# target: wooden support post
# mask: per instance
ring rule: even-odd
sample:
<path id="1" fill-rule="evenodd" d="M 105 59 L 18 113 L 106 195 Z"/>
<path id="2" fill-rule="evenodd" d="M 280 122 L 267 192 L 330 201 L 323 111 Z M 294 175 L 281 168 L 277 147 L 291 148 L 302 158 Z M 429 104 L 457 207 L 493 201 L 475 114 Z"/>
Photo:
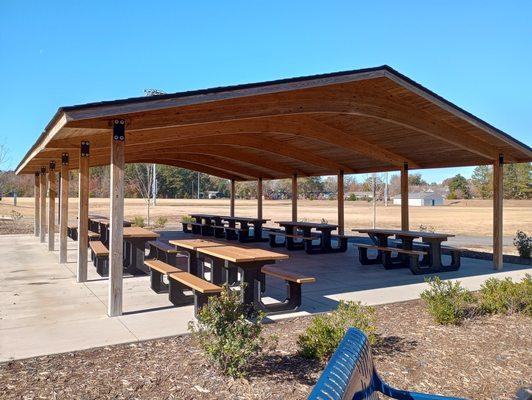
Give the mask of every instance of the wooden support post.
<path id="1" fill-rule="evenodd" d="M 68 167 L 69 163 L 69 153 L 62 153 L 61 169 L 60 174 L 61 174 L 60 195 L 60 217 L 59 226 L 60 224 L 59 234 L 60 238 L 59 243 L 59 263 L 67 263 L 67 248 L 68 214 L 68 203 L 69 181 L 69 171 Z"/>
<path id="2" fill-rule="evenodd" d="M 122 296 L 123 290 L 123 232 L 124 210 L 124 176 L 125 154 L 125 121 L 120 119 L 113 122 L 113 134 L 111 146 L 110 175 L 110 189 L 111 195 L 110 214 L 109 283 L 108 310 L 108 315 L 111 317 L 122 315 L 122 310 L 123 300 Z"/>
<path id="3" fill-rule="evenodd" d="M 493 265 L 494 269 L 499 270 L 503 269 L 503 195 L 504 191 L 503 186 L 503 169 L 504 159 L 502 153 L 494 164 L 493 169 Z"/>
<path id="4" fill-rule="evenodd" d="M 257 218 L 262 220 L 263 216 L 263 182 L 262 178 L 258 178 L 257 187 Z"/>
<path id="5" fill-rule="evenodd" d="M 401 170 L 400 185 L 401 183 L 401 230 L 409 230 L 409 195 L 408 190 L 409 192 L 408 175 L 408 163 L 404 163 L 403 167 Z"/>
<path id="6" fill-rule="evenodd" d="M 338 234 L 343 236 L 345 231 L 344 218 L 344 171 L 340 170 L 338 173 L 337 182 L 338 187 L 337 191 L 338 211 Z"/>
<path id="7" fill-rule="evenodd" d="M 230 216 L 233 217 L 235 216 L 235 180 L 232 179 L 230 185 Z"/>
<path id="8" fill-rule="evenodd" d="M 40 203 L 39 205 L 40 197 L 40 186 L 39 173 L 35 173 L 34 190 L 34 235 L 39 238 L 40 230 Z"/>
<path id="9" fill-rule="evenodd" d="M 55 211 L 56 189 L 55 161 L 51 161 L 49 165 L 48 180 L 49 187 L 48 214 L 48 251 L 55 251 Z"/>
<path id="10" fill-rule="evenodd" d="M 46 184 L 46 168 L 42 167 L 40 177 L 40 236 L 40 242 L 45 244 L 46 232 L 47 228 L 46 221 L 46 193 L 47 189 Z"/>
<path id="11" fill-rule="evenodd" d="M 294 174 L 292 178 L 292 221 L 297 221 L 297 211 L 298 191 L 297 178 L 297 174 Z"/>
<path id="12" fill-rule="evenodd" d="M 88 141 L 82 141 L 80 145 L 79 166 L 78 218 L 78 239 L 77 282 L 86 282 L 87 278 L 88 248 L 88 221 L 89 199 L 89 156 L 90 146 Z"/>

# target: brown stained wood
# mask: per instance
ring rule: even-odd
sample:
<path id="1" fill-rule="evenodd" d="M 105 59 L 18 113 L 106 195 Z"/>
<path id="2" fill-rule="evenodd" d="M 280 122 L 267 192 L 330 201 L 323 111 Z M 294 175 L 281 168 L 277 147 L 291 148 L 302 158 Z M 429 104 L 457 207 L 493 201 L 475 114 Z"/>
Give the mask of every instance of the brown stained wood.
<path id="1" fill-rule="evenodd" d="M 160 235 L 157 233 L 144 228 L 138 227 L 123 227 L 121 230 L 124 238 L 149 238 L 154 239 L 159 237 Z M 112 221 L 111 224 L 112 226 Z"/>
<path id="2" fill-rule="evenodd" d="M 46 176 L 46 172 L 40 172 L 40 210 L 39 214 L 40 216 L 40 242 L 45 243 L 47 228 L 46 204 L 46 195 L 47 189 Z"/>
<path id="3" fill-rule="evenodd" d="M 233 178 L 230 183 L 230 216 L 233 217 L 235 216 L 235 197 L 236 193 L 235 188 L 235 181 Z"/>
<path id="4" fill-rule="evenodd" d="M 59 244 L 59 263 L 67 263 L 68 223 L 68 209 L 69 177 L 69 173 L 68 164 L 61 164 L 61 175 L 60 198 L 60 212 L 59 233 L 60 237 Z"/>
<path id="5" fill-rule="evenodd" d="M 246 179 L 245 177 L 238 175 L 230 174 L 225 171 L 221 169 L 216 168 L 208 167 L 202 164 L 179 160 L 167 160 L 158 156 L 157 160 L 159 164 L 174 166 L 191 170 L 205 173 L 227 179 L 231 179 L 241 181 Z M 149 158 L 138 158 L 130 161 L 130 162 L 143 163 L 151 163 L 154 161 Z"/>
<path id="6" fill-rule="evenodd" d="M 124 231 L 131 228 L 123 228 L 124 216 L 124 186 L 125 144 L 124 140 L 118 140 L 114 139 L 112 134 L 109 135 L 111 151 L 110 168 L 110 205 L 109 252 L 109 277 L 108 300 L 108 315 L 112 317 L 122 315 L 123 299 L 123 243 Z M 117 125 L 122 121 L 116 121 Z"/>
<path id="7" fill-rule="evenodd" d="M 40 203 L 39 205 L 40 197 L 40 185 L 39 174 L 35 172 L 34 185 L 34 236 L 39 237 L 40 227 Z"/>
<path id="8" fill-rule="evenodd" d="M 109 255 L 109 251 L 107 247 L 100 241 L 95 240 L 89 242 L 89 246 L 93 253 L 97 256 L 107 256 Z"/>
<path id="9" fill-rule="evenodd" d="M 196 249 L 198 252 L 222 259 L 228 261 L 236 263 L 241 263 L 257 261 L 265 261 L 269 260 L 274 261 L 288 259 L 288 255 L 267 250 L 255 248 L 247 248 L 236 246 L 220 246 L 216 247 L 204 247 Z"/>
<path id="10" fill-rule="evenodd" d="M 297 174 L 292 175 L 292 184 L 291 189 L 292 187 L 291 193 L 292 199 L 291 197 L 292 217 L 292 221 L 297 221 L 297 216 L 298 214 L 297 210 L 298 194 L 298 189 Z"/>
<path id="11" fill-rule="evenodd" d="M 77 262 L 77 281 L 78 283 L 87 281 L 88 246 L 88 239 L 89 197 L 89 157 L 80 155 L 78 182 L 79 186 L 78 207 L 78 219 Z"/>
<path id="12" fill-rule="evenodd" d="M 532 160 L 532 149 L 515 140 L 384 67 L 368 75 L 363 71 L 354 71 L 325 79 L 310 77 L 293 82 L 258 84 L 251 87 L 207 90 L 201 95 L 190 93 L 167 96 L 163 99 L 141 99 L 64 108 L 50 124 L 47 130 L 17 168 L 17 173 L 33 173 L 59 152 L 78 145 L 80 138 L 90 138 L 96 148 L 101 148 L 102 159 L 91 165 L 108 165 L 109 150 L 107 135 L 114 117 L 123 115 L 128 125 L 127 141 L 132 150 L 146 146 L 145 160 L 155 161 L 160 154 L 156 143 L 183 145 L 190 140 L 204 140 L 233 148 L 239 146 L 231 137 L 242 138 L 243 157 L 254 155 L 275 163 L 278 157 L 284 165 L 288 158 L 287 170 L 271 173 L 277 178 L 284 178 L 295 172 L 305 175 L 335 174 L 339 169 L 364 173 L 390 170 L 407 161 L 411 168 L 430 168 L 444 166 L 486 165 L 494 162 L 501 152 L 509 162 L 527 162 Z M 269 155 L 256 154 L 260 149 Z"/>
<path id="13" fill-rule="evenodd" d="M 493 168 L 493 265 L 494 269 L 499 270 L 503 269 L 503 197 L 504 193 L 503 178 L 503 159 L 501 155 L 499 160 L 494 163 Z"/>
<path id="14" fill-rule="evenodd" d="M 161 273 L 166 275 L 171 273 L 175 273 L 186 272 L 182 270 L 159 260 L 145 260 L 145 265 L 146 265 L 151 269 L 155 270 Z"/>
<path id="15" fill-rule="evenodd" d="M 263 216 L 263 183 L 262 178 L 259 178 L 257 182 L 257 218 L 262 220 Z"/>
<path id="16" fill-rule="evenodd" d="M 55 205 L 57 187 L 55 169 L 50 168 L 48 174 L 48 188 L 49 186 L 48 195 L 49 198 L 48 203 L 48 251 L 55 251 L 55 232 L 56 222 L 55 213 L 56 203 Z"/>
<path id="17" fill-rule="evenodd" d="M 337 177 L 337 187 L 338 187 L 337 191 L 338 225 L 338 235 L 344 235 L 344 231 L 345 225 L 344 220 L 344 171 L 339 171 Z"/>
<path id="18" fill-rule="evenodd" d="M 179 282 L 187 286 L 192 289 L 201 293 L 208 294 L 218 293 L 222 291 L 222 288 L 194 275 L 187 272 L 179 272 L 175 273 L 169 273 L 168 278 Z"/>
<path id="19" fill-rule="evenodd" d="M 408 172 L 408 164 L 405 163 L 402 168 L 400 177 L 401 195 L 401 228 L 404 232 L 409 230 L 409 195 Z"/>
<path id="20" fill-rule="evenodd" d="M 316 282 L 316 278 L 312 277 L 308 277 L 280 267 L 268 265 L 261 268 L 261 271 L 266 274 L 272 276 L 289 281 L 301 284 L 312 283 Z"/>
<path id="21" fill-rule="evenodd" d="M 212 240 L 198 239 L 180 239 L 178 240 L 170 240 L 169 243 L 177 247 L 186 249 L 195 250 L 202 247 L 213 247 L 226 246 L 227 242 L 216 241 Z"/>

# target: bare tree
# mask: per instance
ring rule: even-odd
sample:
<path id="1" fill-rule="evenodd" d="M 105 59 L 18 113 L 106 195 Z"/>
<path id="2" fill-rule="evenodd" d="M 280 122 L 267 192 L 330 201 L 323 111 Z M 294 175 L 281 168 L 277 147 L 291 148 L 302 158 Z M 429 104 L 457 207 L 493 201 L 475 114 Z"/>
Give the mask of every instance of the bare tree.
<path id="1" fill-rule="evenodd" d="M 146 204 L 147 208 L 147 225 L 150 225 L 151 190 L 153 183 L 153 169 L 151 164 L 133 164 L 132 166 L 133 170 L 131 175 L 127 174 L 126 175 L 128 183 L 130 186 L 134 187 L 137 192 L 144 200 Z"/>

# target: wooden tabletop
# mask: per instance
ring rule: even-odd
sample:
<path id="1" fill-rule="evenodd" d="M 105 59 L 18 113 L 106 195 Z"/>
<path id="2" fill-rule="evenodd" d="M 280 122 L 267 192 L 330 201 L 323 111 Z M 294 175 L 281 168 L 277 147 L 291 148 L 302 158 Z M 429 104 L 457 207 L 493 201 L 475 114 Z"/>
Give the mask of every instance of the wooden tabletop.
<path id="1" fill-rule="evenodd" d="M 388 229 L 374 229 L 370 228 L 366 229 L 361 229 L 353 228 L 352 231 L 369 234 L 379 234 L 401 236 L 407 236 L 415 238 L 421 237 L 424 238 L 432 238 L 436 239 L 454 237 L 455 235 L 451 234 L 439 233 L 420 231 L 408 231 Z"/>
<path id="2" fill-rule="evenodd" d="M 246 217 L 234 217 L 222 216 L 221 218 L 228 221 L 231 220 L 237 221 L 256 222 L 260 222 L 264 223 L 268 221 L 270 221 L 270 219 L 265 219 Z"/>
<path id="3" fill-rule="evenodd" d="M 106 219 L 103 219 L 99 220 L 93 220 L 105 226 L 109 226 L 111 222 L 110 220 Z M 124 227 L 130 227 L 131 223 L 130 221 L 123 220 Z"/>
<path id="4" fill-rule="evenodd" d="M 338 225 L 325 223 L 315 223 L 311 222 L 295 221 L 276 221 L 274 222 L 282 226 L 284 225 L 287 226 L 308 227 L 315 228 L 328 228 L 335 229 L 339 226 Z"/>
<path id="5" fill-rule="evenodd" d="M 159 237 L 159 236 L 160 235 L 155 232 L 139 227 L 124 227 L 123 230 L 123 237 L 126 238 L 146 238 L 153 239 Z"/>
<path id="6" fill-rule="evenodd" d="M 221 246 L 217 247 L 199 248 L 198 252 L 219 258 L 228 261 L 236 263 L 240 263 L 258 261 L 274 261 L 287 259 L 290 257 L 286 254 L 280 253 L 262 249 L 239 247 L 241 246 Z"/>
<path id="7" fill-rule="evenodd" d="M 193 250 L 200 248 L 207 247 L 212 247 L 225 246 L 228 244 L 223 242 L 219 241 L 199 239 L 180 239 L 178 240 L 170 240 L 169 243 L 178 247 Z"/>

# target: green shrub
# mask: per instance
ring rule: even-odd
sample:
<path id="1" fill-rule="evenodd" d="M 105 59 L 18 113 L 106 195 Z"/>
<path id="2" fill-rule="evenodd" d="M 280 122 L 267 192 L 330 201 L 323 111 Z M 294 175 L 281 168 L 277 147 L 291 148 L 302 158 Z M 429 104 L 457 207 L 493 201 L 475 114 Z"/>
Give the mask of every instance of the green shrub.
<path id="1" fill-rule="evenodd" d="M 139 216 L 135 216 L 133 219 L 133 224 L 138 227 L 144 227 L 145 225 L 144 218 Z"/>
<path id="2" fill-rule="evenodd" d="M 375 342 L 375 323 L 376 319 L 375 314 L 375 308 L 363 305 L 359 302 L 347 301 L 349 302 L 340 301 L 337 309 L 331 313 L 317 316 L 312 319 L 311 323 L 304 333 L 298 337 L 299 354 L 306 358 L 324 360 L 331 356 L 338 346 L 348 327 L 355 327 L 365 332 L 371 344 Z"/>
<path id="3" fill-rule="evenodd" d="M 206 355 L 223 373 L 232 377 L 239 377 L 245 374 L 247 365 L 253 357 L 257 357 L 263 350 L 266 340 L 261 336 L 262 328 L 263 313 L 252 310 L 241 302 L 239 293 L 225 287 L 219 297 L 212 297 L 207 305 L 200 310 L 196 323 L 190 322 L 189 329 Z M 247 318 L 249 310 L 252 314 Z"/>
<path id="4" fill-rule="evenodd" d="M 525 258 L 531 258 L 532 250 L 532 237 L 527 235 L 525 232 L 518 230 L 515 237 L 513 241 L 514 246 L 517 248 L 520 257 Z"/>
<path id="5" fill-rule="evenodd" d="M 189 215 L 185 215 L 181 217 L 181 221 L 185 223 L 191 223 L 195 222 L 195 219 Z"/>
<path id="6" fill-rule="evenodd" d="M 346 200 L 349 201 L 356 201 L 358 200 L 356 195 L 354 193 L 350 193 L 352 194 L 349 194 Z"/>
<path id="7" fill-rule="evenodd" d="M 464 317 L 466 309 L 473 298 L 470 292 L 466 289 L 462 287 L 459 281 L 452 282 L 450 281 L 443 281 L 438 277 L 426 280 L 430 287 L 421 293 L 421 297 L 426 303 L 428 311 L 433 317 L 436 322 L 440 324 L 460 324 Z"/>
<path id="8" fill-rule="evenodd" d="M 479 306 L 480 310 L 486 313 L 497 313 L 508 314 L 522 312 L 532 317 L 532 276 L 527 274 L 524 279 L 519 282 L 513 282 L 511 278 L 507 278 L 502 280 L 494 278 L 488 279 L 481 287 L 479 294 Z"/>
<path id="9" fill-rule="evenodd" d="M 164 227 L 168 221 L 168 218 L 164 216 L 160 216 L 156 218 L 155 223 L 155 227 L 158 228 L 164 228 Z"/>

